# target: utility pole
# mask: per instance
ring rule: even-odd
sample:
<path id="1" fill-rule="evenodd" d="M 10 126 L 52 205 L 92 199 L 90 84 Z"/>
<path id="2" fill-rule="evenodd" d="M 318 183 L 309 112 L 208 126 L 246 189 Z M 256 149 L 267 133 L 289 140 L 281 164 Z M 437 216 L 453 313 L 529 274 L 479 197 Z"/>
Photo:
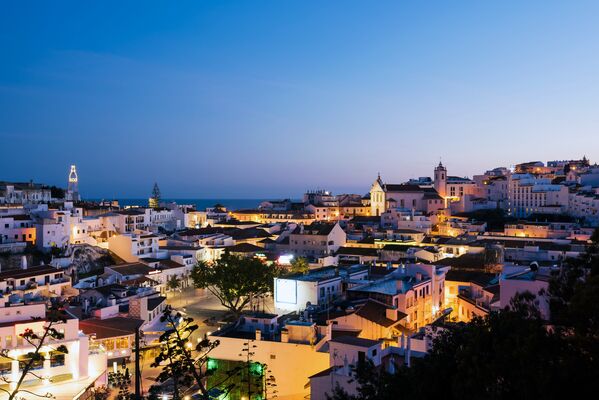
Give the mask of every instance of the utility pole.
<path id="1" fill-rule="evenodd" d="M 140 359 L 140 327 L 137 327 L 135 331 L 135 400 L 142 400 L 141 393 L 141 382 Z"/>

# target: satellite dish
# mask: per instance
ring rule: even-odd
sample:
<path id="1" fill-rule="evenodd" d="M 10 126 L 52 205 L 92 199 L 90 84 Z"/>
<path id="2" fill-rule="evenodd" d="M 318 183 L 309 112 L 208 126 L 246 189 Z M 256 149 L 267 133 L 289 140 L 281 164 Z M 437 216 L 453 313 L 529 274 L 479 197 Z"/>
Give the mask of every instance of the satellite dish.
<path id="1" fill-rule="evenodd" d="M 529 266 L 530 270 L 534 272 L 538 271 L 539 267 L 538 263 L 535 261 L 533 262 L 531 262 Z"/>

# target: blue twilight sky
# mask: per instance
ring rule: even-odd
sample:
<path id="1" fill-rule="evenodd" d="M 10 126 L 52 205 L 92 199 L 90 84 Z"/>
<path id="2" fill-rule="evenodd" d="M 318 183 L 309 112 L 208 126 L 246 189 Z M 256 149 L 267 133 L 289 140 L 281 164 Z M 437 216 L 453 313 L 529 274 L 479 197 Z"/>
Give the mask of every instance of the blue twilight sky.
<path id="1" fill-rule="evenodd" d="M 470 175 L 497 166 L 509 166 L 521 161 L 582 157 L 599 158 L 599 2 L 595 1 L 297 1 L 21 1 L 2 2 L 0 13 L 0 180 L 30 180 L 65 185 L 70 163 L 77 164 L 84 197 L 147 197 L 157 180 L 165 197 L 298 197 L 306 187 L 365 193 L 379 170 L 386 182 L 398 182 L 413 176 L 430 175 L 440 156 L 452 175 Z"/>

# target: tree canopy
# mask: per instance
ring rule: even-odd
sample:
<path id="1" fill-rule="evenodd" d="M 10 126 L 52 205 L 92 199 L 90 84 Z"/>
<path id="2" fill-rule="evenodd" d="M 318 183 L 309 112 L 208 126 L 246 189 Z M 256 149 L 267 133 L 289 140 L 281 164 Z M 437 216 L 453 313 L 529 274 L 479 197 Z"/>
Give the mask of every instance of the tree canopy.
<path id="1" fill-rule="evenodd" d="M 295 257 L 291 262 L 291 272 L 304 274 L 308 272 L 309 270 L 309 265 L 308 260 L 304 257 Z"/>
<path id="2" fill-rule="evenodd" d="M 256 258 L 246 258 L 226 253 L 220 259 L 211 264 L 200 262 L 194 268 L 191 275 L 194 285 L 198 288 L 205 288 L 217 298 L 234 316 L 238 317 L 245 308 L 250 304 L 251 300 L 272 293 L 274 278 L 279 273 L 279 269 L 274 265 L 269 265 Z"/>
<path id="3" fill-rule="evenodd" d="M 169 277 L 169 278 L 166 285 L 168 289 L 173 290 L 179 289 L 181 286 L 181 279 L 175 275 L 173 275 Z"/>

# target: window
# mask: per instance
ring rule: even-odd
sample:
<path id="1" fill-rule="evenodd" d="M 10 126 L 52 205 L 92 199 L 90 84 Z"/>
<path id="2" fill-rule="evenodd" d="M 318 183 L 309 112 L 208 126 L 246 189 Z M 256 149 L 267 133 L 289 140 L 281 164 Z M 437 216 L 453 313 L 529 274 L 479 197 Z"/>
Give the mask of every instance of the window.
<path id="1" fill-rule="evenodd" d="M 358 365 L 363 365 L 366 359 L 365 354 L 366 353 L 362 351 L 358 351 Z"/>
<path id="2" fill-rule="evenodd" d="M 10 361 L 0 361 L 0 376 L 5 375 L 7 375 L 11 374 L 12 370 L 12 362 Z"/>
<path id="3" fill-rule="evenodd" d="M 129 341 L 127 337 L 123 337 L 116 339 L 116 347 L 119 349 L 125 349 L 129 348 Z"/>
<path id="4" fill-rule="evenodd" d="M 108 339 L 110 340 L 105 340 L 103 343 L 106 350 L 114 350 L 115 348 L 115 340 L 113 339 Z"/>
<path id="5" fill-rule="evenodd" d="M 28 355 L 23 355 L 18 358 L 19 370 L 19 371 L 23 371 L 26 366 L 30 363 L 31 359 Z M 30 370 L 35 370 L 42 369 L 43 367 L 43 361 L 40 357 L 39 359 L 34 359 L 30 365 L 31 365 Z"/>
<path id="6" fill-rule="evenodd" d="M 65 364 L 65 354 L 61 352 L 57 351 L 51 351 L 50 354 L 50 363 L 51 367 L 64 366 Z"/>

